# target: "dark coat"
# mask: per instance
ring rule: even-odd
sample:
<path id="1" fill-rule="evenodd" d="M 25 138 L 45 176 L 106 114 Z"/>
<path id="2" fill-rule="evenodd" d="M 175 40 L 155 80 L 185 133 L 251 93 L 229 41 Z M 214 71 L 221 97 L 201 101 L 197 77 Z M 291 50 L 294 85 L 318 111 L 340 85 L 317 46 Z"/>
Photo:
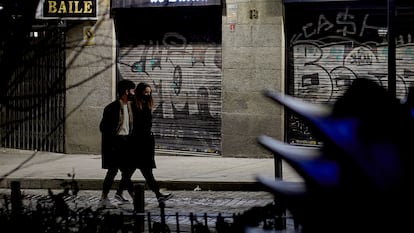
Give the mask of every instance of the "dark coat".
<path id="1" fill-rule="evenodd" d="M 155 145 L 154 137 L 151 131 L 152 127 L 152 113 L 150 109 L 146 108 L 140 110 L 134 105 L 132 105 L 133 119 L 133 128 L 132 132 L 131 141 L 133 157 L 131 164 L 136 168 L 156 168 L 154 147 Z"/>
<path id="2" fill-rule="evenodd" d="M 122 157 L 129 155 L 128 154 L 130 147 L 120 145 L 118 140 L 116 140 L 116 136 L 122 124 L 122 112 L 121 103 L 119 100 L 115 100 L 104 108 L 103 116 L 99 126 L 100 128 L 102 138 L 101 139 L 102 168 L 107 169 L 111 167 L 119 167 L 126 160 Z M 132 125 L 132 119 L 130 119 L 130 125 Z"/>

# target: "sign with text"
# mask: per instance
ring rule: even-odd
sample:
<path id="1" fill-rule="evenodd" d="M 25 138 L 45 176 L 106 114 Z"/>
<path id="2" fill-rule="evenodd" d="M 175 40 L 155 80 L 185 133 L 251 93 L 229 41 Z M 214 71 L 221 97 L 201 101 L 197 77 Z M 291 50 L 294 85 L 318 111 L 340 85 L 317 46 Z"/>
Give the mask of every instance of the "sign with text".
<path id="1" fill-rule="evenodd" d="M 96 20 L 97 18 L 97 0 L 42 0 L 39 4 L 36 14 L 36 18 L 41 19 L 62 19 L 89 20 L 87 19 Z"/>
<path id="2" fill-rule="evenodd" d="M 221 0 L 112 0 L 112 6 L 111 4 L 112 9 L 123 8 L 134 8 L 155 7 L 167 7 L 190 6 L 204 6 L 217 5 L 221 5 Z"/>

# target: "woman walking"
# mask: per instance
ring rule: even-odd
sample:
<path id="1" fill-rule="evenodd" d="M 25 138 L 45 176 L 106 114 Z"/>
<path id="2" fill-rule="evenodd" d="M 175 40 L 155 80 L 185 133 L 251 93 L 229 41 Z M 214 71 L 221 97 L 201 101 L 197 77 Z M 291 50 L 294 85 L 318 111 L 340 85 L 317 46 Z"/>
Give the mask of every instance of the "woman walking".
<path id="1" fill-rule="evenodd" d="M 133 156 L 131 162 L 134 172 L 137 167 L 145 179 L 148 186 L 154 193 L 159 201 L 165 201 L 172 197 L 172 193 L 165 194 L 161 193 L 158 183 L 153 174 L 153 169 L 156 168 L 154 147 L 155 145 L 154 137 L 152 133 L 152 114 L 154 106 L 154 101 L 152 97 L 152 91 L 150 85 L 144 83 L 140 83 L 136 86 L 135 93 L 135 99 L 132 105 L 133 119 L 133 127 L 131 137 L 132 152 Z"/>

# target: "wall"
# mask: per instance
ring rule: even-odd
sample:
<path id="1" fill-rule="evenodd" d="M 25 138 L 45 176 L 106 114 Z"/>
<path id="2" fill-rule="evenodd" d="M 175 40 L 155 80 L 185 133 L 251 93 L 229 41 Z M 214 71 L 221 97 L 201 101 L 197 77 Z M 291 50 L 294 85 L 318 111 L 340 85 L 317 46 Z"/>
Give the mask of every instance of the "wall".
<path id="1" fill-rule="evenodd" d="M 93 21 L 72 22 L 69 26 L 66 39 L 66 61 L 67 65 L 66 82 L 66 98 L 65 153 L 88 153 L 95 154 L 100 153 L 100 141 L 99 122 L 102 116 L 103 107 L 115 98 L 114 89 L 114 80 L 115 76 L 113 63 L 115 56 L 113 21 L 109 16 L 109 0 L 100 0 L 98 7 L 99 20 Z M 92 40 L 84 40 L 84 27 L 91 28 L 93 35 Z"/>
<path id="2" fill-rule="evenodd" d="M 225 12 L 222 17 L 222 59 L 223 63 L 222 98 L 223 103 L 222 118 L 222 157 L 271 157 L 271 154 L 256 143 L 257 137 L 264 134 L 283 141 L 283 113 L 278 105 L 263 96 L 262 91 L 266 89 L 283 90 L 284 84 L 284 54 L 282 4 L 280 0 L 272 1 L 249 1 L 229 0 L 226 4 L 236 6 L 236 18 L 230 18 L 234 25 L 234 30 L 230 29 Z M 114 82 L 115 76 L 113 63 L 115 47 L 114 48 L 113 23 L 106 12 L 109 10 L 109 0 L 101 0 L 99 6 L 99 17 L 98 21 L 83 22 L 70 29 L 67 34 L 67 70 L 66 137 L 66 153 L 83 153 L 100 154 L 100 134 L 98 125 L 102 115 L 103 107 L 114 98 Z M 95 33 L 95 44 L 82 46 L 83 27 L 93 25 Z M 250 18 L 250 12 L 253 8 L 257 11 L 257 18 Z M 222 10 L 226 12 L 225 5 Z"/>
<path id="3" fill-rule="evenodd" d="M 263 96 L 262 92 L 264 89 L 283 90 L 284 85 L 283 68 L 284 58 L 282 5 L 281 1 L 256 1 L 228 0 L 222 22 L 223 26 L 222 32 L 223 36 L 222 46 L 223 58 L 223 96 L 222 143 L 223 157 L 267 157 L 271 156 L 268 152 L 256 144 L 257 137 L 264 134 L 283 141 L 283 113 L 280 107 Z M 255 10 L 256 17 L 250 18 L 250 10 Z"/>

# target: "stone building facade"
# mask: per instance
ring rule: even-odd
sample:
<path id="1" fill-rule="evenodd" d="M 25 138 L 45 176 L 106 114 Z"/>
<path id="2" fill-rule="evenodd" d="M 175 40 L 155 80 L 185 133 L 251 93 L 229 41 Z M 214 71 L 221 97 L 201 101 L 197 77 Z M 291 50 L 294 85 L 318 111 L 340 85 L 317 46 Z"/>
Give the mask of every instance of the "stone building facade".
<path id="1" fill-rule="evenodd" d="M 116 80 L 122 78 L 130 78 L 137 82 L 144 80 L 153 84 L 154 99 L 168 103 L 162 108 L 164 116 L 168 116 L 168 108 L 175 107 L 172 118 L 176 119 L 179 111 L 187 110 L 187 116 L 196 111 L 197 103 L 190 97 L 197 96 L 195 90 L 200 86 L 206 86 L 209 94 L 208 104 L 214 117 L 220 118 L 218 126 L 205 125 L 208 132 L 203 140 L 207 141 L 213 133 L 215 142 L 213 150 L 206 149 L 194 150 L 190 150 L 192 141 L 187 141 L 188 145 L 179 147 L 187 142 L 175 135 L 175 140 L 160 138 L 157 153 L 200 155 L 214 155 L 228 157 L 251 157 L 258 158 L 272 156 L 255 142 L 257 137 L 264 134 L 283 140 L 284 130 L 282 109 L 263 96 L 263 90 L 268 89 L 284 91 L 284 51 L 283 6 L 281 1 L 250 1 L 234 0 L 223 2 L 213 7 L 220 7 L 216 19 L 209 19 L 209 9 L 206 10 L 204 21 L 212 20 L 220 22 L 220 32 L 204 33 L 199 27 L 189 26 L 189 30 L 200 30 L 200 36 L 213 34 L 218 38 L 212 42 L 205 39 L 197 40 L 180 31 L 185 36 L 173 38 L 185 38 L 192 41 L 192 48 L 186 51 L 200 51 L 193 48 L 197 45 L 205 46 L 214 44 L 215 51 L 220 51 L 222 57 L 214 60 L 214 67 L 200 69 L 203 75 L 197 76 L 194 52 L 192 68 L 185 65 L 188 60 L 185 56 L 179 67 L 183 75 L 179 77 L 182 85 L 181 93 L 186 92 L 187 99 L 179 99 L 176 91 L 174 96 L 167 80 L 162 80 L 157 72 L 162 70 L 164 76 L 169 76 L 174 80 L 178 65 L 173 69 L 166 66 L 165 57 L 160 57 L 160 67 L 150 68 L 151 63 L 147 63 L 145 76 L 137 65 L 145 52 L 147 61 L 156 57 L 152 51 L 158 51 L 163 56 L 168 53 L 165 49 L 146 44 L 146 50 L 137 45 L 132 47 L 125 37 L 147 34 L 156 29 L 143 26 L 133 27 L 146 19 L 140 18 L 130 18 L 122 19 L 122 15 L 129 14 L 123 9 L 114 9 L 114 3 L 120 8 L 129 1 L 111 1 L 99 0 L 97 20 L 71 21 L 66 34 L 66 88 L 65 153 L 81 153 L 100 154 L 100 133 L 98 127 L 104 106 L 115 98 Z M 156 24 L 155 20 L 168 25 L 169 10 L 179 12 L 171 13 L 173 18 L 182 13 L 176 6 L 165 10 L 164 14 L 157 14 L 156 18 L 147 18 L 146 24 Z M 201 50 L 206 58 L 205 63 L 213 63 L 209 48 Z M 186 83 L 184 73 L 191 71 L 191 78 L 205 81 Z M 192 129 L 188 137 L 201 134 L 199 129 Z M 181 133 L 175 130 L 163 131 L 164 135 Z M 135 55 L 125 55 L 127 48 L 136 51 Z M 177 64 L 179 57 L 171 54 L 172 63 Z M 168 122 L 163 125 L 155 126 L 164 129 L 172 126 Z M 168 28 L 161 33 L 174 33 L 173 29 Z M 194 121 L 193 125 L 203 127 L 202 123 Z M 90 37 L 85 38 L 85 30 L 89 30 Z M 137 8 L 137 13 L 144 14 L 142 9 Z M 136 56 L 135 63 L 128 58 Z M 129 32 L 124 32 L 127 23 Z M 188 128 L 183 128 L 183 132 L 189 132 Z M 201 8 L 206 6 L 193 6 L 193 8 Z M 123 26 L 118 25 L 123 21 Z"/>
<path id="2" fill-rule="evenodd" d="M 156 151 L 160 154 L 263 158 L 273 156 L 256 143 L 257 137 L 264 134 L 294 145 L 319 146 L 320 142 L 302 121 L 265 97 L 262 92 L 267 89 L 278 91 L 315 103 L 333 103 L 356 78 L 363 77 L 373 79 L 386 88 L 394 86 L 396 98 L 404 99 L 414 82 L 413 59 L 413 7 L 410 0 L 400 0 L 391 8 L 386 1 L 274 0 L 228 0 L 182 1 L 160 0 L 112 0 L 80 1 L 84 4 L 63 1 L 40 1 L 54 6 L 41 5 L 50 12 L 39 19 L 29 36 L 32 40 L 26 46 L 29 51 L 12 77 L 5 96 L 13 97 L 1 107 L 1 124 L 0 133 L 2 146 L 21 149 L 33 149 L 67 153 L 100 154 L 100 133 L 98 128 L 104 106 L 116 98 L 116 81 L 126 78 L 151 84 L 156 104 L 153 129 L 156 140 Z M 76 12 L 83 17 L 68 18 Z M 394 16 L 393 24 L 388 24 L 390 16 Z M 96 13 L 94 17 L 85 16 Z"/>

